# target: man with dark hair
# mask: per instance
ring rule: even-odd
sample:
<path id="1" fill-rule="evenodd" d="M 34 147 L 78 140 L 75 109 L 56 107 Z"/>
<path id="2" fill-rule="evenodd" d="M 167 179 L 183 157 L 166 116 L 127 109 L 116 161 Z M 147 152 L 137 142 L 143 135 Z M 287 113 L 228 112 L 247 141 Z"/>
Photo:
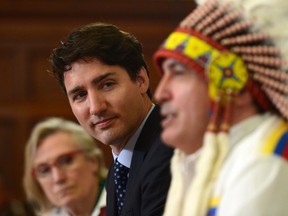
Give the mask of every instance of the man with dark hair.
<path id="1" fill-rule="evenodd" d="M 170 160 L 174 150 L 162 144 L 160 137 L 161 129 L 159 107 L 152 103 L 149 87 L 148 69 L 143 55 L 141 43 L 132 35 L 121 30 L 113 25 L 101 23 L 95 23 L 80 28 L 71 33 L 66 40 L 57 48 L 53 50 L 50 58 L 54 75 L 67 95 L 73 112 L 79 122 L 94 138 L 111 147 L 114 160 L 109 172 L 106 188 L 107 192 L 107 215 L 111 216 L 120 215 L 147 215 L 151 216 L 162 215 L 170 182 Z M 122 175 L 117 172 L 123 167 Z M 128 176 L 128 184 L 126 182 Z"/>

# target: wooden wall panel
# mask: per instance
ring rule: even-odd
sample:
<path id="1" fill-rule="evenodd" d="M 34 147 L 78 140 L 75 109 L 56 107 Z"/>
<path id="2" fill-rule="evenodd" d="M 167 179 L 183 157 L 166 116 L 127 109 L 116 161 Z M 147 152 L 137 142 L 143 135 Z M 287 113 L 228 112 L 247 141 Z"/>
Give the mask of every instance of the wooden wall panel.
<path id="1" fill-rule="evenodd" d="M 17 75 L 17 68 L 15 62 L 16 62 L 15 53 L 15 49 L 13 46 L 14 50 L 8 47 L 2 47 L 3 48 L 0 48 L 1 52 L 0 53 L 0 60 L 1 70 L 0 68 L 1 74 L 0 97 L 0 101 L 3 102 L 13 99 L 16 99 L 16 92 L 14 87 L 17 82 L 16 80 L 18 79 L 16 75 Z"/>
<path id="2" fill-rule="evenodd" d="M 0 156 L 1 160 L 0 167 L 0 174 L 5 176 L 6 178 L 7 183 L 9 183 L 8 187 L 12 189 L 14 185 L 20 184 L 19 183 L 17 179 L 17 174 L 11 165 L 14 163 L 16 155 L 14 154 L 15 146 L 10 144 L 16 142 L 14 131 L 16 130 L 16 121 L 10 118 L 1 117 L 3 118 L 1 118 L 0 119 L 0 141 L 1 139 L 0 146 Z M 22 166 L 22 164 L 18 164 L 18 166 Z"/>
<path id="3" fill-rule="evenodd" d="M 29 65 L 28 72 L 27 76 L 29 81 L 29 85 L 27 89 L 29 90 L 29 98 L 32 98 L 32 100 L 41 102 L 42 101 L 46 103 L 65 101 L 67 101 L 66 95 L 61 90 L 60 86 L 53 77 L 49 75 L 48 70 L 50 70 L 50 66 L 48 60 L 49 54 L 51 50 L 51 47 L 45 47 L 39 46 L 34 48 L 30 51 L 28 61 L 30 62 Z M 45 99 L 45 101 L 42 100 Z"/>
<path id="4" fill-rule="evenodd" d="M 142 0 L 135 1 L 129 0 L 96 0 L 88 0 L 84 1 L 68 0 L 49 1 L 45 0 L 1 0 L 0 15 L 0 68 L 1 72 L 0 89 L 0 174 L 5 177 L 12 194 L 17 198 L 24 199 L 22 184 L 24 148 L 30 132 L 35 123 L 47 117 L 57 116 L 76 121 L 71 111 L 66 96 L 62 93 L 58 84 L 53 78 L 48 76 L 47 69 L 50 69 L 48 60 L 51 49 L 57 46 L 61 40 L 73 29 L 81 25 L 97 21 L 112 23 L 133 34 L 142 42 L 150 72 L 152 92 L 154 91 L 159 80 L 159 76 L 152 63 L 152 54 L 167 36 L 186 15 L 192 10 L 195 5 L 194 1 Z M 105 154 L 107 166 L 112 159 L 109 147 L 101 146 Z"/>

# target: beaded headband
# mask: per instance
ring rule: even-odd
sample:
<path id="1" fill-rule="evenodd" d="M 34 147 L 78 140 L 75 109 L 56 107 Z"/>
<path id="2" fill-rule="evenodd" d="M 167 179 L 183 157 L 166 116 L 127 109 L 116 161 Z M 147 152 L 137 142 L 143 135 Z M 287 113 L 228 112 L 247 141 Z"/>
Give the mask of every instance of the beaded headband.
<path id="1" fill-rule="evenodd" d="M 197 71 L 202 74 L 206 72 L 209 79 L 209 95 L 212 100 L 216 102 L 218 90 L 231 91 L 231 92 L 236 91 L 237 92 L 243 88 L 248 78 L 248 73 L 243 61 L 240 57 L 231 52 L 227 51 L 223 46 L 212 41 L 209 42 L 209 37 L 204 40 L 199 37 L 200 35 L 192 30 L 185 30 L 180 28 L 171 34 L 162 46 L 164 50 L 159 51 L 156 55 L 166 54 L 170 55 L 174 52 L 181 54 L 181 59 L 193 68 L 197 68 Z M 205 72 L 204 68 L 208 68 Z"/>
<path id="2" fill-rule="evenodd" d="M 209 85 L 209 96 L 213 102 L 217 101 L 217 96 L 221 91 L 228 92 L 239 92 L 242 88 L 246 87 L 259 106 L 265 110 L 273 110 L 273 104 L 283 116 L 288 120 L 288 75 L 283 66 L 287 63 L 281 58 L 280 51 L 273 43 L 269 36 L 254 29 L 253 23 L 245 20 L 242 16 L 243 13 L 241 9 L 231 9 L 229 2 L 221 6 L 217 0 L 210 0 L 199 6 L 181 22 L 179 26 L 164 42 L 159 49 L 154 55 L 154 61 L 161 71 L 161 63 L 166 57 L 174 58 L 186 64 L 195 70 L 201 75 L 208 79 Z"/>

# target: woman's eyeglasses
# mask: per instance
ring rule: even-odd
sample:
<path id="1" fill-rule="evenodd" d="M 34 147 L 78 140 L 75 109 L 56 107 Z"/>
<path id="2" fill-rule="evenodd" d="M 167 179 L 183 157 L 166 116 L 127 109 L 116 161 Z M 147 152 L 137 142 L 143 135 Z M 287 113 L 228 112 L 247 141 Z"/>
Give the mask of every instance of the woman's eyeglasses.
<path id="1" fill-rule="evenodd" d="M 43 163 L 36 166 L 32 171 L 32 176 L 40 180 L 47 180 L 51 179 L 52 175 L 52 168 L 54 167 L 58 169 L 58 170 L 65 171 L 73 170 L 77 165 L 78 164 L 76 159 L 77 155 L 82 154 L 83 152 L 83 150 L 75 150 L 61 155 L 56 158 L 53 162 L 49 163 Z"/>

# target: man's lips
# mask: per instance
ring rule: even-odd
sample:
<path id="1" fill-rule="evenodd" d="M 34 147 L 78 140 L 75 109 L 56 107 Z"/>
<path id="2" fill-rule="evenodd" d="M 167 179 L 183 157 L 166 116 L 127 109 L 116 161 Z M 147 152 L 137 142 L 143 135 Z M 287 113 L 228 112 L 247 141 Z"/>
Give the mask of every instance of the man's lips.
<path id="1" fill-rule="evenodd" d="M 168 126 L 173 120 L 175 116 L 176 115 L 172 113 L 170 114 L 166 114 L 164 115 L 162 120 L 161 123 L 162 127 L 164 128 Z"/>
<path id="2" fill-rule="evenodd" d="M 114 119 L 115 119 L 114 115 L 113 117 L 111 117 L 99 120 L 93 121 L 92 119 L 92 123 L 93 127 L 98 127 L 96 128 L 104 129 L 111 125 Z"/>
<path id="3" fill-rule="evenodd" d="M 163 103 L 161 107 L 161 114 L 163 117 L 162 122 L 161 120 L 161 124 L 163 128 L 168 126 L 168 125 L 172 123 L 173 120 L 176 116 L 176 112 L 169 103 Z"/>

